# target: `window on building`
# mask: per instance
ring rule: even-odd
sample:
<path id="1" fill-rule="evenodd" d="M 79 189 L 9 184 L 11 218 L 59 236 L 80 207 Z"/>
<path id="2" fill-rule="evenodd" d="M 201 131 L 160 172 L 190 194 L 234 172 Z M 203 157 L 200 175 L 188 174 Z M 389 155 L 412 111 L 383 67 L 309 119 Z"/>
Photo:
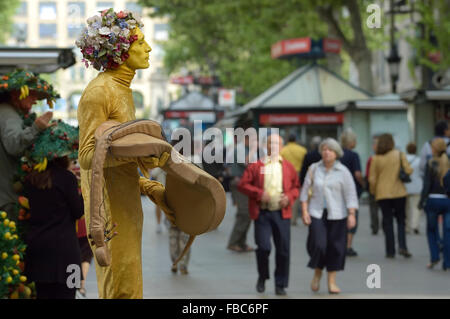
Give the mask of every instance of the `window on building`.
<path id="1" fill-rule="evenodd" d="M 83 25 L 79 24 L 68 24 L 67 29 L 68 33 L 68 37 L 73 38 L 78 38 L 78 37 L 81 33 L 83 30 Z"/>
<path id="2" fill-rule="evenodd" d="M 16 15 L 19 16 L 27 16 L 27 2 L 22 1 L 16 11 Z"/>
<path id="3" fill-rule="evenodd" d="M 12 36 L 18 43 L 22 43 L 26 42 L 27 38 L 27 24 L 25 23 L 14 23 L 13 27 Z"/>
<path id="4" fill-rule="evenodd" d="M 50 24 L 42 23 L 40 24 L 39 25 L 39 34 L 40 38 L 56 38 L 57 36 L 57 25 L 55 24 Z"/>
<path id="5" fill-rule="evenodd" d="M 158 41 L 164 41 L 168 39 L 168 33 L 169 29 L 167 24 L 155 24 L 154 27 L 154 39 Z"/>
<path id="6" fill-rule="evenodd" d="M 39 11 L 40 19 L 43 20 L 55 20 L 56 18 L 57 12 L 56 3 L 54 2 L 41 2 L 39 5 Z"/>
<path id="7" fill-rule="evenodd" d="M 97 2 L 97 5 L 96 10 L 98 11 L 102 11 L 106 9 L 112 8 L 114 7 L 114 3 L 112 2 Z"/>
<path id="8" fill-rule="evenodd" d="M 164 56 L 164 52 L 163 48 L 159 45 L 157 44 L 153 44 L 152 47 L 151 55 L 157 59 L 158 60 L 162 60 Z"/>
<path id="9" fill-rule="evenodd" d="M 142 13 L 142 8 L 138 3 L 134 2 L 127 2 L 126 5 L 126 9 L 132 12 L 135 12 L 141 15 Z"/>
<path id="10" fill-rule="evenodd" d="M 144 100 L 143 95 L 139 92 L 133 91 L 132 96 L 133 94 L 133 101 L 136 109 L 143 109 L 144 105 Z"/>
<path id="11" fill-rule="evenodd" d="M 68 18 L 71 19 L 75 19 L 84 18 L 85 16 L 85 3 L 83 2 L 68 2 Z"/>

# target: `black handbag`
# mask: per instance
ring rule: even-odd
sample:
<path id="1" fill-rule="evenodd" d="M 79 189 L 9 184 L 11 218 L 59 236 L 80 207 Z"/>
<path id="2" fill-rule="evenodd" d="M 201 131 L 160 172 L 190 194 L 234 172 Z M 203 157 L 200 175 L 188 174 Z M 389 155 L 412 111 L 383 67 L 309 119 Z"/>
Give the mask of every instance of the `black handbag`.
<path id="1" fill-rule="evenodd" d="M 399 176 L 400 180 L 404 183 L 410 183 L 411 181 L 410 175 L 407 174 L 404 170 L 402 163 L 401 156 L 401 151 L 400 154 L 400 169 Z"/>

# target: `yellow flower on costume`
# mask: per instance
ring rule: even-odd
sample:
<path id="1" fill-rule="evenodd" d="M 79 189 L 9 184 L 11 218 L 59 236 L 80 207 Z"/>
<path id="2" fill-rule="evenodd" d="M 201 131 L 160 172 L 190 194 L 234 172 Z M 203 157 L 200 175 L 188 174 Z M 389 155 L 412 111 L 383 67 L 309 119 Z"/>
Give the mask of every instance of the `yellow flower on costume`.
<path id="1" fill-rule="evenodd" d="M 18 254 L 14 254 L 16 255 L 13 255 L 13 260 L 17 260 L 16 261 L 20 259 L 20 256 Z"/>
<path id="2" fill-rule="evenodd" d="M 8 220 L 10 219 L 5 219 L 4 222 L 4 226 L 8 226 L 10 221 Z"/>
<path id="3" fill-rule="evenodd" d="M 20 276 L 20 278 L 19 278 L 21 282 L 25 282 L 27 279 L 27 277 L 25 276 Z"/>
<path id="4" fill-rule="evenodd" d="M 6 259 L 8 256 L 9 255 L 5 252 L 3 252 L 2 255 L 2 259 Z"/>
<path id="5" fill-rule="evenodd" d="M 0 213 L 0 215 L 2 218 L 6 218 L 7 217 L 7 213 L 3 211 L 3 212 Z"/>
<path id="6" fill-rule="evenodd" d="M 14 279 L 10 276 L 8 276 L 6 280 L 7 283 L 11 283 L 13 280 Z"/>
<path id="7" fill-rule="evenodd" d="M 6 232 L 4 235 L 5 240 L 6 239 L 10 239 L 11 237 L 11 233 L 10 232 Z"/>

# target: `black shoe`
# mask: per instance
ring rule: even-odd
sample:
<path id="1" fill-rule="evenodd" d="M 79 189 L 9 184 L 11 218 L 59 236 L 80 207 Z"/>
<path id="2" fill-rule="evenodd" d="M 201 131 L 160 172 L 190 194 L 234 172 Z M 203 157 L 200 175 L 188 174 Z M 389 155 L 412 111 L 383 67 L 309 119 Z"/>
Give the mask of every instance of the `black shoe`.
<path id="1" fill-rule="evenodd" d="M 372 235 L 377 235 L 378 233 L 378 231 L 372 230 Z"/>
<path id="2" fill-rule="evenodd" d="M 260 278 L 259 278 L 257 282 L 256 288 L 257 292 L 262 293 L 265 291 L 265 280 Z"/>
<path id="3" fill-rule="evenodd" d="M 393 259 L 395 258 L 395 254 L 386 254 L 386 258 Z"/>
<path id="4" fill-rule="evenodd" d="M 413 230 L 414 234 L 419 235 L 420 233 L 418 229 L 415 229 Z"/>
<path id="5" fill-rule="evenodd" d="M 405 257 L 405 258 L 409 258 L 412 257 L 412 254 L 408 251 L 404 249 L 400 249 L 402 250 L 399 250 L 399 254 Z"/>
<path id="6" fill-rule="evenodd" d="M 357 252 L 350 247 L 350 248 L 347 249 L 346 255 L 350 257 L 354 257 L 358 255 Z"/>
<path id="7" fill-rule="evenodd" d="M 276 295 L 280 295 L 283 296 L 287 294 L 284 288 L 282 287 L 277 286 L 276 285 L 275 290 Z"/>

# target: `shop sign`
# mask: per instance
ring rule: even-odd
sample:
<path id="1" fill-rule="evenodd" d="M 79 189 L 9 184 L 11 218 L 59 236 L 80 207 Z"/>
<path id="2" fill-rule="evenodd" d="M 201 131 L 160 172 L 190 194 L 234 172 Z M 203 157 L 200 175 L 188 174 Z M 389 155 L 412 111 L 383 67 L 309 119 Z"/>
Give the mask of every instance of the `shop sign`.
<path id="1" fill-rule="evenodd" d="M 174 84 L 178 84 L 185 85 L 194 83 L 194 79 L 193 76 L 182 76 L 178 77 L 175 77 L 171 78 L 171 83 Z"/>
<path id="2" fill-rule="evenodd" d="M 261 114 L 259 117 L 259 123 L 262 125 L 288 125 L 311 124 L 342 124 L 344 119 L 344 113 L 306 113 L 302 114 L 288 113 L 275 113 L 273 114 Z"/>
<path id="3" fill-rule="evenodd" d="M 234 107 L 235 105 L 235 90 L 225 89 L 219 89 L 219 93 L 218 102 L 220 106 L 227 107 Z"/>
<path id="4" fill-rule="evenodd" d="M 310 52 L 311 48 L 311 38 L 307 37 L 308 38 L 300 38 L 285 40 L 280 41 L 273 45 L 271 49 L 271 55 L 273 59 L 275 59 L 281 56 L 297 54 Z"/>

